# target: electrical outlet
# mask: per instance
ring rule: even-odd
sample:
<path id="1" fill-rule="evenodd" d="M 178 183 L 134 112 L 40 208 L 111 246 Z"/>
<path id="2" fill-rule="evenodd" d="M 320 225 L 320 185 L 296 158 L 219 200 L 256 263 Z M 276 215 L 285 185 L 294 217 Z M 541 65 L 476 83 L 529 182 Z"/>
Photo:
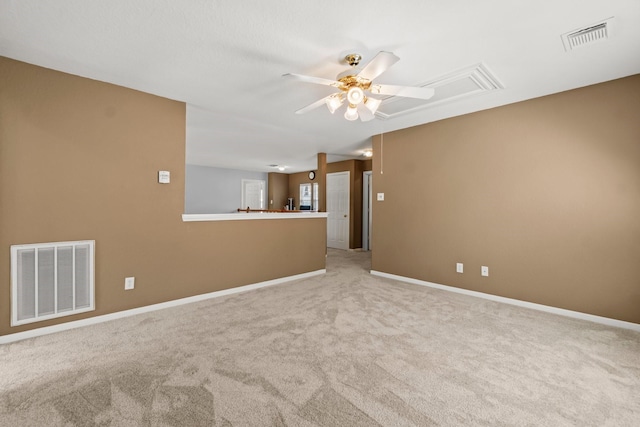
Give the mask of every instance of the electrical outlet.
<path id="1" fill-rule="evenodd" d="M 481 269 L 481 275 L 487 277 L 489 276 L 489 267 L 487 266 L 482 266 Z"/>
<path id="2" fill-rule="evenodd" d="M 463 273 L 463 263 L 457 263 L 456 266 L 456 272 L 459 273 Z"/>
<path id="3" fill-rule="evenodd" d="M 384 201 L 384 193 L 377 193 L 377 201 Z"/>
<path id="4" fill-rule="evenodd" d="M 135 283 L 135 277 L 126 277 L 125 280 L 125 290 L 130 290 L 134 289 Z"/>

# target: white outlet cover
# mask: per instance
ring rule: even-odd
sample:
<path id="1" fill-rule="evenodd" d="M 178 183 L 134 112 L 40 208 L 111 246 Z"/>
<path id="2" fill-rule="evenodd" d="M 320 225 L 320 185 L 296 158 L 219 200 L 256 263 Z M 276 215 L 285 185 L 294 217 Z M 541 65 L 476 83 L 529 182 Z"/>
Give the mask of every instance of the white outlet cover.
<path id="1" fill-rule="evenodd" d="M 135 285 L 135 277 L 128 277 L 126 278 L 125 279 L 125 290 L 130 290 L 134 289 Z"/>
<path id="2" fill-rule="evenodd" d="M 487 266 L 482 266 L 481 269 L 481 275 L 487 277 L 489 276 L 489 267 Z"/>
<path id="3" fill-rule="evenodd" d="M 456 272 L 459 273 L 463 273 L 463 263 L 457 263 L 456 266 Z"/>
<path id="4" fill-rule="evenodd" d="M 384 201 L 384 193 L 377 193 L 377 201 Z"/>

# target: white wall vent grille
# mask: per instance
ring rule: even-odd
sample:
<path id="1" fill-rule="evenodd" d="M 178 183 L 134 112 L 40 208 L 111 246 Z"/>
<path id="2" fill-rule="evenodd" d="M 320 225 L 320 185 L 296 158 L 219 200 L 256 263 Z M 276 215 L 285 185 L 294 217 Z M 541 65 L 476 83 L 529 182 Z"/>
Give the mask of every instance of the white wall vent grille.
<path id="1" fill-rule="evenodd" d="M 95 241 L 75 241 L 11 246 L 11 325 L 15 326 L 94 310 L 94 263 Z"/>
<path id="2" fill-rule="evenodd" d="M 601 22 L 590 25 L 586 27 L 569 32 L 562 35 L 563 44 L 566 51 L 569 51 L 579 47 L 592 44 L 610 38 L 612 29 L 613 18 L 610 18 Z"/>

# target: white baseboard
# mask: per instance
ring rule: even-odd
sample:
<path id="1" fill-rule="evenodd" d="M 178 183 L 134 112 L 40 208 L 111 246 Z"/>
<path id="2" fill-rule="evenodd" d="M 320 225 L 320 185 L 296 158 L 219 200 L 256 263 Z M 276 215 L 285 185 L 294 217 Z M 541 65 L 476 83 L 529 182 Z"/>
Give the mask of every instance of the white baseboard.
<path id="1" fill-rule="evenodd" d="M 314 271 L 248 285 L 208 293 L 179 299 L 137 308 L 83 319 L 17 333 L 0 336 L 0 345 L 14 342 L 30 338 L 63 331 L 100 323 L 172 307 L 243 292 L 265 287 L 308 278 L 324 274 L 326 273 L 326 269 L 323 269 Z"/>
<path id="2" fill-rule="evenodd" d="M 500 296 L 448 286 L 387 273 L 371 270 L 371 274 L 377 276 L 390 279 L 451 292 L 472 296 L 489 300 L 541 311 L 559 315 L 588 321 L 615 327 L 633 330 L 640 332 L 640 324 L 613 319 L 559 308 Z"/>

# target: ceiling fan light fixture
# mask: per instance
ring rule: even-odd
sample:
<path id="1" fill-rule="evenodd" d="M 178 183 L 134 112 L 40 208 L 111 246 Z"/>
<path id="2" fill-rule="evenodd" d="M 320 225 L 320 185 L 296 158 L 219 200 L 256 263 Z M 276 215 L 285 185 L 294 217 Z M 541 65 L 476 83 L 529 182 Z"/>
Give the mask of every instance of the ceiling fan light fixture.
<path id="1" fill-rule="evenodd" d="M 382 101 L 378 99 L 367 97 L 364 103 L 365 107 L 367 107 L 371 113 L 375 114 Z"/>
<path id="2" fill-rule="evenodd" d="M 400 59 L 393 52 L 381 51 L 365 65 L 360 68 L 359 61 L 363 58 L 358 54 L 350 54 L 344 58 L 352 68 L 338 74 L 335 80 L 325 78 L 288 73 L 282 76 L 296 79 L 303 82 L 318 84 L 338 89 L 339 92 L 324 97 L 295 112 L 297 114 L 302 114 L 326 104 L 332 115 L 344 103 L 348 104 L 347 110 L 344 114 L 345 119 L 352 121 L 359 119 L 366 122 L 385 115 L 377 112 L 383 100 L 373 98 L 369 99 L 364 93 L 384 96 L 412 98 L 427 100 L 434 96 L 434 89 L 430 87 L 403 86 L 384 84 L 373 84 L 374 80 Z"/>
<path id="3" fill-rule="evenodd" d="M 357 105 L 363 101 L 364 99 L 364 92 L 361 88 L 357 86 L 353 86 L 348 90 L 347 95 L 347 99 L 349 103 L 353 105 Z"/>
<path id="4" fill-rule="evenodd" d="M 342 98 L 340 94 L 337 94 L 326 98 L 326 103 L 327 107 L 331 113 L 332 114 L 341 106 L 342 106 L 343 102 Z"/>
<path id="5" fill-rule="evenodd" d="M 346 120 L 353 121 L 357 120 L 359 117 L 356 106 L 351 104 L 350 104 L 345 113 L 344 116 Z"/>

